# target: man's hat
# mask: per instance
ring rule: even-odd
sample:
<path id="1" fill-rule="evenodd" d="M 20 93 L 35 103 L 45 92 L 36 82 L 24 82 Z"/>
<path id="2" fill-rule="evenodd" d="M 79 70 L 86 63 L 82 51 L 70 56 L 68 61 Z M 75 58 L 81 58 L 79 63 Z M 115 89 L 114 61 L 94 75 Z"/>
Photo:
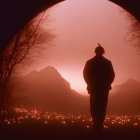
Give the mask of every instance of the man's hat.
<path id="1" fill-rule="evenodd" d="M 95 49 L 95 53 L 98 54 L 104 54 L 105 52 L 104 48 L 98 43 L 99 47 L 98 45 Z"/>

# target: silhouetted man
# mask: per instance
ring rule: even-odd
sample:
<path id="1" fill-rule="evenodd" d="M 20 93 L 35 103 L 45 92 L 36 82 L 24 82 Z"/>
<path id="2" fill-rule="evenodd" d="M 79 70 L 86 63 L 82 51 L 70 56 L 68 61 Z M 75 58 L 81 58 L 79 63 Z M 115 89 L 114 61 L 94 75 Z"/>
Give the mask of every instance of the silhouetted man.
<path id="1" fill-rule="evenodd" d="M 115 76 L 113 68 L 110 60 L 109 60 L 104 57 L 103 56 L 104 52 L 105 52 L 103 47 L 100 46 L 100 43 L 99 45 L 95 50 L 96 56 L 91 59 L 87 61 L 83 72 L 84 78 L 87 84 L 87 88 L 88 92 L 90 95 L 90 106 L 91 114 L 93 121 L 93 128 L 95 128 L 97 130 L 102 130 L 105 117 L 106 113 L 106 109 L 108 98 L 109 90 L 111 89 L 111 85 L 113 81 Z"/>

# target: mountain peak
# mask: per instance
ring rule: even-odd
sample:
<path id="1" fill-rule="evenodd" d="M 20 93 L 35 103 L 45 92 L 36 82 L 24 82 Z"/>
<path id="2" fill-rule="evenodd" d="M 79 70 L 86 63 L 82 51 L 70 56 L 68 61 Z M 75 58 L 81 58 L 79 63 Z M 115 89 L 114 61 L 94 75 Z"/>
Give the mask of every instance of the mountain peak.
<path id="1" fill-rule="evenodd" d="M 128 79 L 126 83 L 139 83 L 139 81 L 132 79 Z"/>
<path id="2" fill-rule="evenodd" d="M 55 75 L 57 77 L 62 78 L 62 77 L 58 71 L 57 71 L 55 67 L 51 66 L 48 66 L 38 71 L 36 70 L 31 71 L 30 73 L 25 76 L 29 78 L 30 76 L 30 78 L 35 77 L 42 77 L 43 75 L 44 78 L 47 77 L 53 76 L 52 77 Z"/>
<path id="3" fill-rule="evenodd" d="M 139 81 L 133 79 L 129 79 L 125 82 L 127 83 L 122 84 L 125 86 L 126 85 L 128 87 L 137 87 L 135 86 L 139 87 L 140 83 Z"/>
<path id="4" fill-rule="evenodd" d="M 52 71 L 56 73 L 60 73 L 56 70 L 56 68 L 52 66 L 49 66 L 45 67 L 45 68 L 40 70 L 39 72 L 44 71 Z"/>

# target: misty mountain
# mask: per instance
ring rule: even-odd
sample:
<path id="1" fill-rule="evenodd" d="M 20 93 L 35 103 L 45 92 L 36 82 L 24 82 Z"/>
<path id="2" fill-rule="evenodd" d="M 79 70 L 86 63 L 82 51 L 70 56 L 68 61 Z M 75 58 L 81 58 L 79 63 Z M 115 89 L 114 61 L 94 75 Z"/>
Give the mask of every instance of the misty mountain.
<path id="1" fill-rule="evenodd" d="M 115 86 L 112 90 L 109 97 L 108 110 L 110 113 L 125 114 L 136 114 L 140 113 L 140 82 L 136 81 L 132 79 L 129 79 L 126 83 L 119 85 Z"/>
<path id="2" fill-rule="evenodd" d="M 16 106 L 35 107 L 36 107 L 49 111 L 53 112 L 54 111 L 64 113 L 70 113 L 68 112 L 77 113 L 89 113 L 89 97 L 81 95 L 75 91 L 70 87 L 70 83 L 63 78 L 57 70 L 53 67 L 49 66 L 39 71 L 33 71 L 27 75 L 23 77 L 18 77 L 14 78 L 12 82 L 14 86 L 12 96 L 13 100 L 12 101 Z M 136 81 L 132 79 L 129 79 L 128 81 L 120 85 L 115 86 L 110 92 L 108 105 L 107 112 L 112 114 L 136 114 L 140 113 L 140 82 Z"/>
<path id="3" fill-rule="evenodd" d="M 27 75 L 23 77 L 19 77 L 14 79 L 13 81 L 14 85 L 13 96 L 14 103 L 19 106 L 34 107 L 32 106 L 37 107 L 45 110 L 53 112 L 53 111 L 67 113 L 71 112 L 74 113 L 82 113 L 89 112 L 89 106 L 88 108 L 89 103 L 88 98 L 86 98 L 78 93 L 72 89 L 71 88 L 69 82 L 66 81 L 54 67 L 49 66 L 42 70 L 38 71 L 33 71 Z"/>

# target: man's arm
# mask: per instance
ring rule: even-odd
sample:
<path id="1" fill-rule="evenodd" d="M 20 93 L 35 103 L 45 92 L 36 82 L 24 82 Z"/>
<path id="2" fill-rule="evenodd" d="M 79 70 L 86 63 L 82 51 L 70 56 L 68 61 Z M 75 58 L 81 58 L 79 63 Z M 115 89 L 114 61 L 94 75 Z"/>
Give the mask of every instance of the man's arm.
<path id="1" fill-rule="evenodd" d="M 88 83 L 88 63 L 86 63 L 83 71 L 83 76 L 86 83 Z"/>
<path id="2" fill-rule="evenodd" d="M 115 76 L 115 74 L 111 61 L 110 62 L 110 83 L 111 85 L 114 80 Z"/>
<path id="3" fill-rule="evenodd" d="M 91 87 L 89 86 L 91 83 L 91 78 L 90 71 L 89 62 L 87 62 L 84 68 L 83 72 L 83 76 L 85 81 L 87 85 L 88 94 L 92 93 L 91 92 Z"/>

